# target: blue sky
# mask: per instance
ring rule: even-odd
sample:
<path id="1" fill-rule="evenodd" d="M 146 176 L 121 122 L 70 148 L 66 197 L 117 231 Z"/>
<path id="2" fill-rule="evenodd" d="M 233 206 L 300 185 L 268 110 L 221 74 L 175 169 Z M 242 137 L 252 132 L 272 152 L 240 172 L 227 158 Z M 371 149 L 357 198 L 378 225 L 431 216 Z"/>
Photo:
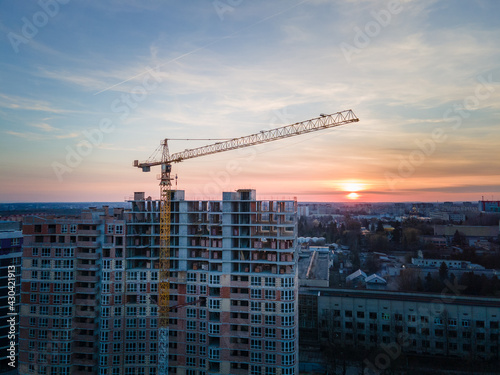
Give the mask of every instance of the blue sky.
<path id="1" fill-rule="evenodd" d="M 146 175 L 131 166 L 134 159 L 146 160 L 164 138 L 223 138 L 240 136 L 351 108 L 360 119 L 359 123 L 242 150 L 186 161 L 174 167 L 179 186 L 191 198 L 220 197 L 220 192 L 245 187 L 256 188 L 263 197 L 297 196 L 301 200 L 346 200 L 346 195 L 356 189 L 361 201 L 401 201 L 476 200 L 482 197 L 500 199 L 499 155 L 500 51 L 500 3 L 494 0 L 460 1 L 260 1 L 236 0 L 178 2 L 170 1 L 105 1 L 54 0 L 35 2 L 3 1 L 0 5 L 0 148 L 2 155 L 0 201 L 120 201 L 140 190 L 157 197 L 156 170 Z M 171 152 L 206 144 L 211 141 L 170 141 Z"/>

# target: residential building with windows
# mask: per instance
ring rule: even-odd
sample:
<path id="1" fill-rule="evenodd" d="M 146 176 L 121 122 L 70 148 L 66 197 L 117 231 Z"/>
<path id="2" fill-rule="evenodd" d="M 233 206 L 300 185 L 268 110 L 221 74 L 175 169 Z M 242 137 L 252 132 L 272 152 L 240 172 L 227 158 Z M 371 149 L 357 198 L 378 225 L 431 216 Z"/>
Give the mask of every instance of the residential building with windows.
<path id="1" fill-rule="evenodd" d="M 19 308 L 21 281 L 21 262 L 23 238 L 18 222 L 4 221 L 0 221 L 0 368 L 13 370 L 17 367 L 19 323 Z M 15 344 L 15 359 L 8 358 L 12 340 Z M 15 367 L 10 366 L 9 363 L 14 363 Z M 14 333 L 15 339 L 11 338 Z"/>
<path id="2" fill-rule="evenodd" d="M 192 201 L 184 199 L 184 191 L 171 191 L 170 306 L 183 305 L 170 311 L 169 374 L 201 375 L 210 373 L 225 374 L 298 375 L 297 204 L 295 200 L 279 201 L 258 201 L 254 190 L 240 190 L 232 193 L 223 193 L 222 201 Z M 24 220 L 25 245 L 23 252 L 22 291 L 22 314 L 20 340 L 20 374 L 43 374 L 156 375 L 158 371 L 158 294 L 160 235 L 160 203 L 136 192 L 128 210 L 103 208 L 85 210 L 79 217 L 29 217 Z"/>
<path id="3" fill-rule="evenodd" d="M 26 217 L 23 223 L 25 245 L 23 249 L 21 299 L 19 374 L 70 375 L 123 373 L 124 359 L 121 346 L 117 356 L 113 356 L 113 348 L 120 341 L 113 337 L 113 329 L 125 327 L 124 304 L 124 248 L 125 224 L 123 220 L 123 209 L 93 209 L 85 210 L 79 217 Z"/>
<path id="4" fill-rule="evenodd" d="M 223 201 L 185 201 L 183 191 L 171 191 L 171 261 L 171 305 L 194 303 L 186 307 L 170 310 L 169 373 L 195 375 L 212 373 L 223 374 L 278 374 L 287 375 L 298 374 L 297 256 L 296 231 L 297 201 L 257 201 L 255 190 L 240 190 L 230 193 L 223 193 Z M 156 307 L 159 251 L 159 201 L 144 198 L 144 194 L 136 192 L 127 224 L 127 274 L 134 278 L 145 277 L 147 295 L 138 294 L 143 300 L 128 298 L 127 308 L 140 308 L 145 305 L 147 312 Z M 144 330 L 151 343 L 157 345 L 150 336 L 157 329 L 149 326 Z"/>
<path id="5" fill-rule="evenodd" d="M 405 293 L 401 292 L 343 289 L 323 289 L 303 288 L 300 292 L 300 319 L 301 343 L 305 345 L 319 344 L 325 346 L 331 345 L 338 350 L 345 348 L 368 351 L 397 343 L 404 354 L 423 355 L 431 355 L 441 357 L 458 357 L 473 360 L 498 360 L 500 356 L 499 326 L 500 322 L 500 300 L 494 298 L 466 296 L 451 294 Z"/>

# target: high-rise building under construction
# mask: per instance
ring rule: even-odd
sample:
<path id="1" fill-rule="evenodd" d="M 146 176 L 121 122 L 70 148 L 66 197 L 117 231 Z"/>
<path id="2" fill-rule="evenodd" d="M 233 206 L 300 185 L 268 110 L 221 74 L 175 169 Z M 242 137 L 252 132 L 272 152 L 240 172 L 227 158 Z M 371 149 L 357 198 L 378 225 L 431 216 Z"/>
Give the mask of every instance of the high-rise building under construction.
<path id="1" fill-rule="evenodd" d="M 169 356 L 169 374 L 237 374 L 284 375 L 298 374 L 297 243 L 297 204 L 295 200 L 258 201 L 254 189 L 223 193 L 222 201 L 197 201 L 185 200 L 183 191 L 172 191 L 170 230 L 170 302 L 168 350 Z M 107 209 L 87 211 L 80 218 L 27 219 L 24 224 L 27 237 L 23 260 L 23 291 L 22 296 L 24 317 L 21 323 L 20 373 L 128 375 L 157 374 L 158 358 L 158 298 L 160 235 L 160 201 L 145 198 L 144 193 L 135 193 L 128 211 Z"/>

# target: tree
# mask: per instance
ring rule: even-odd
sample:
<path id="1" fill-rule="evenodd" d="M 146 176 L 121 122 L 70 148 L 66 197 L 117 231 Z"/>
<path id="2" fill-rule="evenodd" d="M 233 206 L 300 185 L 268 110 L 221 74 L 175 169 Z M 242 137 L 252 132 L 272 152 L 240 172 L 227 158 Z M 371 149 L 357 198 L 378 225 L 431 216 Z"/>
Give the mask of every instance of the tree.
<path id="1" fill-rule="evenodd" d="M 388 245 L 389 247 L 389 242 L 388 238 L 384 235 L 378 234 L 374 234 L 369 236 L 369 242 L 370 250 L 375 251 L 387 251 Z"/>
<path id="2" fill-rule="evenodd" d="M 351 260 L 353 267 L 354 270 L 360 269 L 360 260 L 359 253 L 356 251 L 351 253 L 352 255 Z"/>
<path id="3" fill-rule="evenodd" d="M 464 235 L 457 230 L 459 229 L 457 229 L 454 234 L 453 238 L 452 243 L 457 246 L 461 246 L 465 245 L 466 241 L 465 241 L 466 239 Z"/>
<path id="4" fill-rule="evenodd" d="M 445 262 L 442 262 L 439 269 L 439 276 L 442 281 L 446 280 L 448 277 L 448 268 Z"/>
<path id="5" fill-rule="evenodd" d="M 416 287 L 416 285 L 418 278 L 418 273 L 419 272 L 414 269 L 410 268 L 409 269 L 405 269 L 400 272 L 400 275 L 398 279 L 398 284 L 399 290 L 406 291 L 414 291 Z"/>
<path id="6" fill-rule="evenodd" d="M 424 291 L 424 286 L 422 280 L 420 276 L 418 276 L 417 281 L 416 287 L 417 291 L 421 292 Z"/>
<path id="7" fill-rule="evenodd" d="M 379 233 L 383 233 L 385 232 L 384 227 L 382 221 L 378 221 L 376 232 Z"/>
<path id="8" fill-rule="evenodd" d="M 378 272 L 380 268 L 380 261 L 377 257 L 372 254 L 369 254 L 366 260 L 365 266 L 368 272 L 372 274 Z"/>

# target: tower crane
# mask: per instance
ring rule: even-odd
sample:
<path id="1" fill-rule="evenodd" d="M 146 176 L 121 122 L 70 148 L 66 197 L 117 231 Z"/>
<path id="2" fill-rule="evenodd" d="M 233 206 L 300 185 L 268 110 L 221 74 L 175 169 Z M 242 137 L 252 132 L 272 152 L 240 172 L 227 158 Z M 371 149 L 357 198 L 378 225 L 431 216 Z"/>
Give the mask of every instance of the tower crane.
<path id="1" fill-rule="evenodd" d="M 159 297 L 158 304 L 159 308 L 158 363 L 158 375 L 168 375 L 169 327 L 169 311 L 173 308 L 169 306 L 170 296 L 170 214 L 172 194 L 171 188 L 173 179 L 171 178 L 172 164 L 193 158 L 252 146 L 316 131 L 335 127 L 360 121 L 351 110 L 347 110 L 328 115 L 322 113 L 319 117 L 296 123 L 253 134 L 183 151 L 170 155 L 167 138 L 162 143 L 162 153 L 161 160 L 140 162 L 135 160 L 133 166 L 140 168 L 145 172 L 149 172 L 152 166 L 161 166 L 160 183 L 160 242 L 159 265 Z"/>

